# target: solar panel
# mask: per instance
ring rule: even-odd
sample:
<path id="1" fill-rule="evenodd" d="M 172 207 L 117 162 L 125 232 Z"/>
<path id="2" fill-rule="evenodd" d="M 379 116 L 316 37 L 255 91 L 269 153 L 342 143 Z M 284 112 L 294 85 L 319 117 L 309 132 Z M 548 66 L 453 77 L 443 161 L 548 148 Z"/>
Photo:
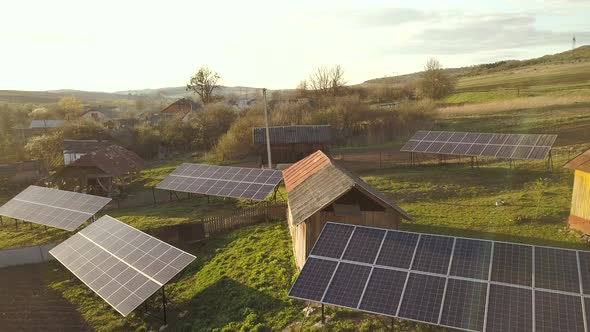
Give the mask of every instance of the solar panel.
<path id="1" fill-rule="evenodd" d="M 282 172 L 277 170 L 234 167 L 185 163 L 181 165 L 155 187 L 159 189 L 225 197 L 244 198 L 258 200 L 264 200 L 282 179 Z"/>
<path id="2" fill-rule="evenodd" d="M 108 216 L 105 216 L 52 249 L 50 253 L 61 263 L 104 300 L 125 317 L 195 259 L 194 256 L 167 244 Z"/>
<path id="3" fill-rule="evenodd" d="M 532 310 L 533 306 L 532 299 L 532 290 L 528 289 L 492 284 L 490 286 L 487 314 L 487 320 L 486 331 L 492 332 L 519 331 L 533 331 L 533 323 Z"/>
<path id="4" fill-rule="evenodd" d="M 339 258 L 341 257 L 354 229 L 354 226 L 339 224 L 330 223 L 326 224 L 314 246 L 311 253 L 313 255 L 334 258 Z"/>
<path id="5" fill-rule="evenodd" d="M 494 248 L 491 279 L 495 281 L 526 286 L 532 286 L 532 254 L 533 248 L 532 246 L 503 243 L 495 243 Z"/>
<path id="6" fill-rule="evenodd" d="M 327 223 L 289 294 L 291 297 L 363 311 L 470 331 L 585 331 L 590 302 L 581 291 L 590 279 L 590 252 L 446 236 L 387 230 L 370 227 Z"/>
<path id="7" fill-rule="evenodd" d="M 72 231 L 76 229 L 99 211 L 111 201 L 111 198 L 107 198 L 80 193 L 35 186 L 31 185 L 5 204 L 0 209 L 0 215 L 30 222 Z"/>
<path id="8" fill-rule="evenodd" d="M 401 151 L 440 154 L 472 156 L 493 157 L 512 159 L 536 159 L 541 160 L 546 158 L 558 135 L 528 134 L 507 134 L 485 133 L 449 132 L 441 131 L 418 131 L 401 149 Z"/>
<path id="9" fill-rule="evenodd" d="M 437 323 L 442 302 L 446 279 L 442 277 L 420 274 L 410 273 L 399 312 L 399 317 L 431 323 Z"/>
<path id="10" fill-rule="evenodd" d="M 487 283 L 454 279 L 450 278 L 448 282 L 445 293 L 445 299 L 441 316 L 440 325 L 469 330 L 479 331 L 483 330 L 485 315 L 485 310 L 487 291 Z"/>
<path id="11" fill-rule="evenodd" d="M 560 331 L 585 332 L 584 316 L 582 305 L 582 298 L 577 296 L 539 291 L 535 291 L 535 331 Z"/>
<path id="12" fill-rule="evenodd" d="M 332 279 L 323 299 L 323 302 L 340 306 L 356 308 L 358 304 L 371 270 L 371 267 L 360 265 L 345 263 L 340 263 Z"/>

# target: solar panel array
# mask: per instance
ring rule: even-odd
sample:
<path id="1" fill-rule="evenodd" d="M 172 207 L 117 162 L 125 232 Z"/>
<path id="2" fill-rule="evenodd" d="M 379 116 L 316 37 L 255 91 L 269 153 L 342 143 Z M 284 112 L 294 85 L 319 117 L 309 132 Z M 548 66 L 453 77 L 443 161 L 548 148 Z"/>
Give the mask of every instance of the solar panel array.
<path id="1" fill-rule="evenodd" d="M 327 223 L 290 292 L 290 297 L 383 315 L 470 331 L 587 331 L 590 311 L 590 252 L 519 244 L 397 231 L 332 223 Z"/>
<path id="2" fill-rule="evenodd" d="M 0 209 L 0 215 L 12 218 L 58 228 L 73 231 L 99 211 L 112 200 L 108 198 L 79 193 L 35 186 L 31 185 L 5 204 Z"/>
<path id="3" fill-rule="evenodd" d="M 494 157 L 506 159 L 545 159 L 552 147 L 558 135 L 526 134 L 508 134 L 486 133 L 460 132 L 436 131 L 418 131 L 401 149 L 401 151 L 410 152 L 453 155 L 471 156 Z"/>
<path id="4" fill-rule="evenodd" d="M 125 317 L 194 260 L 195 256 L 189 254 L 119 221 L 108 216 L 104 216 L 92 224 L 52 249 L 50 253 L 68 269 L 104 300 Z"/>
<path id="5" fill-rule="evenodd" d="M 264 200 L 282 179 L 282 172 L 277 170 L 235 167 L 185 163 L 175 170 L 158 185 L 157 188 L 167 190 L 226 197 L 243 198 L 258 200 Z"/>

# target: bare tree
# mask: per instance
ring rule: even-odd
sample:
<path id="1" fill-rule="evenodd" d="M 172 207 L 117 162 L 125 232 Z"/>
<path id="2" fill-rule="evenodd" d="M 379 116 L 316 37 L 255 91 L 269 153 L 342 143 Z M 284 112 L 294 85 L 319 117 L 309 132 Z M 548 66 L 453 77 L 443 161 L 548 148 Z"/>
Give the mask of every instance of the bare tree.
<path id="1" fill-rule="evenodd" d="M 347 82 L 344 78 L 344 69 L 340 65 L 336 65 L 332 67 L 321 67 L 316 70 L 316 72 L 312 73 L 309 78 L 309 87 L 317 93 L 318 95 L 326 97 L 327 96 L 337 96 L 341 91 L 344 87 Z"/>
<path id="2" fill-rule="evenodd" d="M 220 77 L 217 73 L 206 67 L 201 67 L 195 75 L 191 77 L 189 84 L 187 84 L 186 89 L 188 91 L 192 91 L 199 95 L 203 104 L 208 104 L 214 100 L 213 91 L 219 87 L 217 83 Z"/>
<path id="3" fill-rule="evenodd" d="M 429 98 L 436 99 L 443 97 L 453 92 L 455 84 L 454 79 L 444 72 L 442 65 L 436 58 L 429 58 L 426 63 L 419 83 L 423 94 Z"/>

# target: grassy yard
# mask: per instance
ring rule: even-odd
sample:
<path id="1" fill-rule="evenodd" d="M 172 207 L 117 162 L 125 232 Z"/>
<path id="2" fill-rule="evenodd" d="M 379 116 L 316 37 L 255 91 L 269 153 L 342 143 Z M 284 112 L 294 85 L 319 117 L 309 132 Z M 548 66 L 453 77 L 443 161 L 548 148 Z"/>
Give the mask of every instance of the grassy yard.
<path id="1" fill-rule="evenodd" d="M 219 237 L 201 242 L 189 249 L 198 259 L 166 286 L 167 297 L 170 301 L 168 309 L 169 331 L 260 331 L 279 330 L 298 318 L 304 304 L 286 297 L 296 271 L 291 253 L 291 240 L 285 224 L 280 222 L 245 228 Z M 157 330 L 163 323 L 157 319 L 144 315 L 140 308 L 126 318 L 122 317 L 78 280 L 70 281 L 71 276 L 69 272 L 58 264 L 54 263 L 56 270 L 47 276 L 50 287 L 63 293 L 66 298 L 77 306 L 84 317 L 97 331 Z M 156 293 L 150 301 L 151 314 L 162 314 L 157 311 L 161 293 Z M 178 318 L 180 313 L 185 313 L 184 317 Z"/>

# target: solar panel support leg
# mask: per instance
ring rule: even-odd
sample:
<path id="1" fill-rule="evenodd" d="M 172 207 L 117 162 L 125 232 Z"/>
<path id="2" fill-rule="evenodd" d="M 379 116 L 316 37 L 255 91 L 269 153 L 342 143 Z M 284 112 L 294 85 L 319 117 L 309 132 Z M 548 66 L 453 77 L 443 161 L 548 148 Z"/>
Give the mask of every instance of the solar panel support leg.
<path id="1" fill-rule="evenodd" d="M 19 220 L 15 219 L 15 227 L 17 231 L 18 229 L 18 221 Z"/>
<path id="2" fill-rule="evenodd" d="M 165 287 L 164 285 L 162 288 L 162 298 L 163 314 L 164 324 L 167 325 L 166 305 Z"/>
<path id="3" fill-rule="evenodd" d="M 152 187 L 152 195 L 154 203 L 154 205 L 157 205 L 157 202 L 155 192 L 155 187 Z"/>
<path id="4" fill-rule="evenodd" d="M 395 323 L 393 316 L 391 319 L 391 330 L 392 332 L 395 331 L 394 321 Z"/>
<path id="5" fill-rule="evenodd" d="M 322 304 L 321 307 L 321 319 L 323 325 L 325 322 L 325 317 L 324 304 Z"/>

